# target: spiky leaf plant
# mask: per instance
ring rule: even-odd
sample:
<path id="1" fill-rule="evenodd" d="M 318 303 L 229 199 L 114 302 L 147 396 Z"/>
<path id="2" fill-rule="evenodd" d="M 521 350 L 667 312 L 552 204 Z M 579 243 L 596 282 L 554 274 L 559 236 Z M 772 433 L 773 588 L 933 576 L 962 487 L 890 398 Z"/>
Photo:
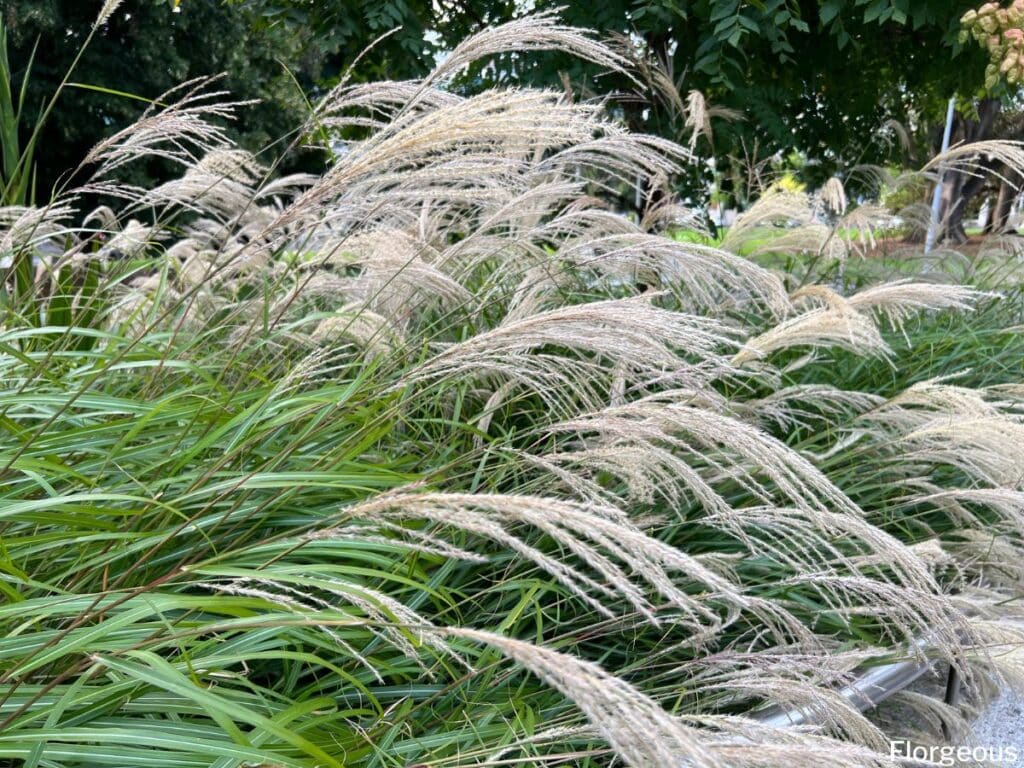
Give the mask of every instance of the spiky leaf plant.
<path id="1" fill-rule="evenodd" d="M 229 144 L 220 122 L 235 111 L 207 82 L 189 83 L 89 154 L 90 180 L 45 208 L 4 212 L 3 247 L 36 249 L 39 287 L 53 287 L 58 264 L 94 287 L 69 296 L 67 322 L 40 327 L 11 318 L 0 332 L 0 627 L 0 761 L 23 766 L 361 766 L 553 764 L 663 766 L 890 765 L 884 733 L 832 691 L 858 667 L 905 654 L 908 641 L 929 635 L 935 655 L 964 668 L 983 632 L 963 610 L 968 583 L 996 592 L 982 543 L 1020 551 L 1021 390 L 970 389 L 932 380 L 898 392 L 824 384 L 835 357 L 876 362 L 895 354 L 886 323 L 914 330 L 910 314 L 963 311 L 983 297 L 970 289 L 901 283 L 844 295 L 816 285 L 791 294 L 780 276 L 728 251 L 654 234 L 606 208 L 600 190 L 672 171 L 689 157 L 685 148 L 626 132 L 595 103 L 570 103 L 560 93 L 523 89 L 459 96 L 444 85 L 465 63 L 501 52 L 561 48 L 614 68 L 624 63 L 584 33 L 539 16 L 480 33 L 422 81 L 339 85 L 314 111 L 307 132 L 348 136 L 347 149 L 325 175 L 271 180 L 256 159 Z M 155 156 L 182 166 L 181 178 L 152 190 L 119 183 L 119 168 Z M 818 714 L 818 731 L 787 732 L 750 717 L 767 704 L 799 705 Z M 80 200 L 98 192 L 124 201 L 73 224 Z M 967 352 L 950 356 L 950 366 L 979 365 Z"/>

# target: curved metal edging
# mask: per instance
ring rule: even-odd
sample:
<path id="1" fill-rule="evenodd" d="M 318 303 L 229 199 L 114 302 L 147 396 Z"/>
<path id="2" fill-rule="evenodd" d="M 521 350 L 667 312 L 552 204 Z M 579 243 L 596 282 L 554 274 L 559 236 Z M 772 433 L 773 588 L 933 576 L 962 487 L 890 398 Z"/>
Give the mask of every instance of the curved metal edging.
<path id="1" fill-rule="evenodd" d="M 839 689 L 838 693 L 859 711 L 864 712 L 907 687 L 931 668 L 931 662 L 924 658 L 925 651 L 932 645 L 928 639 L 920 639 L 912 644 L 909 649 L 914 658 L 870 668 L 856 680 Z M 786 709 L 781 707 L 772 707 L 749 715 L 752 719 L 772 727 L 788 727 L 819 724 L 821 720 L 820 714 L 811 708 Z"/>

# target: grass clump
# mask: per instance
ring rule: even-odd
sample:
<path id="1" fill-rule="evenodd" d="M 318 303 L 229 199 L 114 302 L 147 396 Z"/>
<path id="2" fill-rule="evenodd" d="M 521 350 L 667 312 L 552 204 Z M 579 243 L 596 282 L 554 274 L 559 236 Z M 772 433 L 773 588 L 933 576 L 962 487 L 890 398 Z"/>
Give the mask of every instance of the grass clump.
<path id="1" fill-rule="evenodd" d="M 887 739 L 877 727 L 830 691 L 859 666 L 896 655 L 923 633 L 935 638 L 935 654 L 967 671 L 985 628 L 969 617 L 1001 597 L 977 546 L 984 538 L 1013 553 L 1020 547 L 1020 392 L 994 373 L 975 373 L 974 386 L 900 377 L 882 383 L 872 372 L 914 345 L 986 298 L 979 290 L 908 283 L 845 294 L 816 284 L 794 292 L 781 276 L 719 247 L 660 236 L 609 211 L 591 192 L 671 171 L 689 158 L 685 148 L 626 132 L 593 103 L 573 104 L 552 91 L 502 90 L 462 97 L 442 87 L 469 60 L 513 50 L 560 47 L 616 68 L 623 62 L 588 36 L 539 16 L 480 34 L 420 83 L 342 84 L 318 106 L 305 129 L 358 135 L 325 175 L 272 180 L 257 159 L 230 145 L 217 121 L 235 112 L 207 82 L 190 83 L 89 154 L 90 180 L 44 207 L 9 212 L 2 247 L 38 265 L 32 296 L 11 297 L 0 336 L 0 527 L 0 627 L 0 760 L 23 766 L 360 766 L 544 764 L 717 765 L 889 765 Z M 822 717 L 817 733 L 765 728 L 746 715 L 769 703 L 811 707 Z M 117 170 L 155 155 L 181 166 L 181 178 L 151 190 L 120 184 Z M 936 369 L 980 368 L 983 343 L 946 347 Z M 78 202 L 98 193 L 123 201 L 74 223 Z M 55 300 L 69 312 L 64 323 L 37 321 Z M 974 418 L 977 431 L 953 435 L 941 424 Z M 1011 440 L 985 440 L 982 424 Z"/>

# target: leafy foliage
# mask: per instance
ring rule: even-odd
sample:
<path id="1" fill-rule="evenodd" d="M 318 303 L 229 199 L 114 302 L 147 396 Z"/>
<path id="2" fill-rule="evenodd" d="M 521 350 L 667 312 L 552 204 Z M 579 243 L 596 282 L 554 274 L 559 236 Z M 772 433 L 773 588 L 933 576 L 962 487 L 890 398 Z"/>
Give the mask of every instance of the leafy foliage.
<path id="1" fill-rule="evenodd" d="M 986 3 L 976 10 L 970 9 L 962 18 L 963 29 L 960 38 L 963 43 L 971 37 L 986 50 L 990 59 L 986 72 L 985 87 L 993 91 L 1002 76 L 1011 85 L 1019 85 L 1024 79 L 1024 65 L 1021 61 L 1024 50 L 1024 3 L 1014 2 L 1008 8 L 1002 8 L 996 3 Z"/>
<path id="2" fill-rule="evenodd" d="M 806 180 L 816 187 L 846 166 L 906 159 L 898 139 L 884 127 L 890 119 L 909 123 L 909 116 L 941 118 L 941 106 L 951 93 L 973 93 L 981 84 L 983 66 L 976 50 L 963 50 L 957 41 L 960 15 L 971 6 L 968 2 L 910 2 L 906 0 L 841 0 L 750 2 L 614 3 L 596 20 L 587 20 L 588 10 L 574 3 L 566 9 L 566 18 L 575 23 L 599 24 L 609 32 L 637 33 L 642 41 L 642 53 L 660 61 L 683 91 L 696 88 L 709 102 L 741 111 L 746 120 L 718 122 L 714 152 L 720 160 L 759 140 L 764 155 L 798 149 L 813 162 L 804 169 Z M 637 127 L 679 130 L 655 114 L 650 125 L 637 118 Z"/>
<path id="3" fill-rule="evenodd" d="M 494 89 L 468 96 L 442 86 L 467 64 L 522 52 L 566 51 L 620 72 L 626 60 L 583 33 L 542 15 L 479 33 L 418 82 L 342 83 L 319 102 L 302 130 L 362 130 L 323 175 L 276 178 L 220 124 L 237 110 L 207 79 L 188 83 L 88 152 L 83 181 L 47 206 L 5 208 L 0 251 L 38 260 L 32 296 L 13 300 L 0 328 L 0 681 L 0 759 L 29 766 L 394 766 L 572 762 L 581 765 L 673 765 L 891 767 L 887 737 L 833 690 L 858 666 L 902 655 L 906 642 L 928 633 L 937 655 L 966 671 L 991 662 L 977 650 L 1007 637 L 984 623 L 1023 574 L 1024 398 L 1007 363 L 973 375 L 975 387 L 877 376 L 906 334 L 929 341 L 987 296 L 969 287 L 910 278 L 878 285 L 867 275 L 846 293 L 817 282 L 833 254 L 848 255 L 853 212 L 837 181 L 821 199 L 790 191 L 759 200 L 720 246 L 663 233 L 687 211 L 665 198 L 639 223 L 610 211 L 600 197 L 620 180 L 663 176 L 690 159 L 684 146 L 627 131 L 594 103 L 571 102 L 548 90 Z M 798 705 L 821 715 L 815 728 L 787 733 L 749 717 L 766 704 Z M 942 374 L 985 367 L 967 333 L 940 352 Z M 776 235 L 756 255 L 782 251 L 795 265 L 782 275 L 737 254 L 765 229 Z M 131 166 L 158 158 L 178 174 L 153 188 L 129 184 Z M 39 325 L 37 297 L 61 296 L 86 317 Z M 98 190 L 121 202 L 77 225 L 73 205 Z M 1024 170 L 1021 148 L 990 144 L 988 149 Z M 1002 322 L 1003 303 L 976 327 L 984 331 Z M 61 266 L 71 267 L 71 289 L 52 283 Z M 832 226 L 815 220 L 824 205 L 835 214 Z"/>
<path id="4" fill-rule="evenodd" d="M 319 79 L 327 82 L 336 81 L 365 50 L 353 75 L 361 80 L 402 79 L 422 76 L 433 67 L 435 56 L 441 53 L 446 43 L 457 42 L 470 32 L 512 17 L 516 6 L 503 0 L 484 3 L 461 4 L 418 0 L 386 0 L 382 3 L 363 0 L 326 0 L 315 2 L 303 0 L 228 0 L 230 5 L 250 12 L 260 20 L 260 30 L 283 28 L 302 46 L 304 58 L 317 62 Z"/>
<path id="5" fill-rule="evenodd" d="M 261 100 L 243 112 L 233 129 L 240 140 L 253 151 L 271 146 L 287 134 L 306 107 L 302 89 L 312 86 L 312 70 L 303 68 L 293 36 L 280 28 L 257 29 L 253 15 L 242 11 L 228 12 L 218 0 L 196 0 L 182 4 L 177 14 L 166 0 L 139 0 L 114 16 L 95 34 L 71 73 L 72 86 L 63 90 L 37 141 L 48 149 L 36 155 L 37 195 L 44 201 L 93 146 L 113 130 L 137 118 L 148 102 L 181 82 L 199 76 L 227 73 L 222 85 L 242 99 Z M 67 0 L 3 0 L 0 10 L 7 36 L 12 79 L 18 83 L 28 74 L 21 129 L 25 141 L 49 98 L 65 78 L 91 30 L 99 4 Z M 135 182 L 145 186 L 167 178 L 168 168 L 156 161 L 133 168 Z"/>

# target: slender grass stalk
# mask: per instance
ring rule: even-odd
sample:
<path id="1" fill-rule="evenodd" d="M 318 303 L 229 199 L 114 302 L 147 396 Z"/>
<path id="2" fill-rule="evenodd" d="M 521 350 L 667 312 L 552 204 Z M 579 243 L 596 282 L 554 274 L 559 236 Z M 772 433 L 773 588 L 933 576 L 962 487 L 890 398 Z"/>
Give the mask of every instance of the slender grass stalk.
<path id="1" fill-rule="evenodd" d="M 0 761 L 29 766 L 271 766 L 662 765 L 889 765 L 887 734 L 833 692 L 863 665 L 887 661 L 923 632 L 974 687 L 996 668 L 984 644 L 1014 642 L 988 620 L 1004 606 L 1024 537 L 1021 369 L 1015 344 L 1003 329 L 1019 323 L 1020 294 L 932 284 L 908 273 L 878 286 L 872 269 L 849 262 L 842 285 L 820 285 L 832 256 L 849 254 L 852 222 L 821 227 L 812 217 L 821 200 L 766 198 L 720 247 L 653 233 L 677 201 L 635 223 L 606 209 L 599 196 L 641 176 L 670 173 L 692 157 L 684 147 L 627 132 L 600 108 L 534 89 L 459 95 L 443 85 L 465 63 L 508 51 L 563 48 L 615 68 L 625 63 L 587 35 L 542 16 L 481 33 L 417 83 L 342 84 L 317 105 L 306 127 L 320 137 L 344 130 L 362 136 L 321 175 L 279 178 L 229 141 L 221 123 L 238 109 L 205 80 L 184 84 L 89 154 L 79 188 L 59 191 L 50 206 L 3 220 L 2 242 L 51 250 L 44 272 L 56 285 L 43 322 L 12 311 L 0 329 L 0 681 Z M 799 705 L 823 714 L 815 733 L 766 729 L 745 715 L 767 705 Z M 156 156 L 178 165 L 181 176 L 150 190 L 120 182 L 121 169 Z M 745 250 L 777 218 L 797 211 L 807 225 L 783 242 Z M 122 201 L 111 210 L 77 211 L 73 197 L 97 192 Z M 781 276 L 758 263 L 781 249 L 794 271 Z M 1003 252 L 985 256 L 1004 289 L 1011 271 Z"/>

